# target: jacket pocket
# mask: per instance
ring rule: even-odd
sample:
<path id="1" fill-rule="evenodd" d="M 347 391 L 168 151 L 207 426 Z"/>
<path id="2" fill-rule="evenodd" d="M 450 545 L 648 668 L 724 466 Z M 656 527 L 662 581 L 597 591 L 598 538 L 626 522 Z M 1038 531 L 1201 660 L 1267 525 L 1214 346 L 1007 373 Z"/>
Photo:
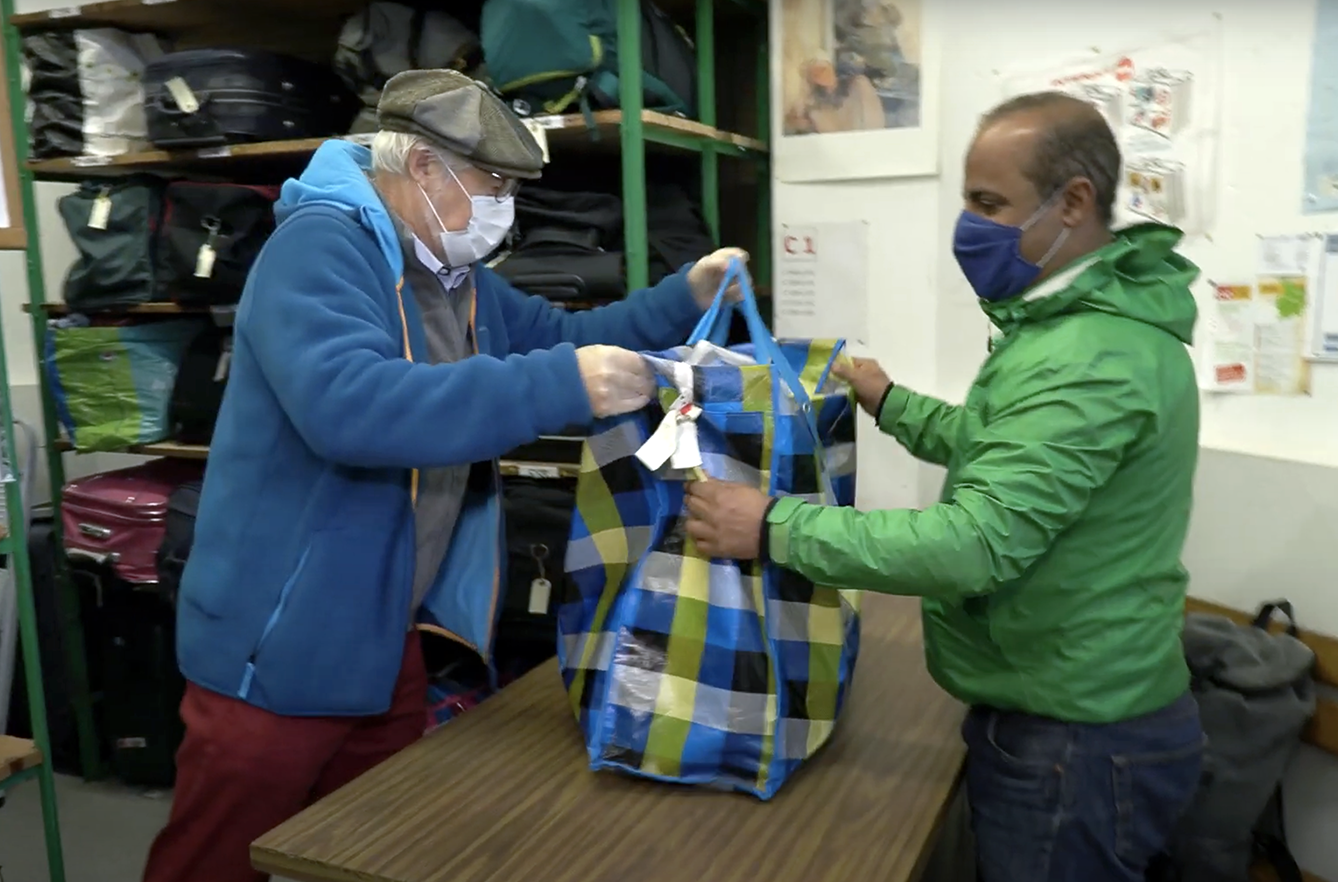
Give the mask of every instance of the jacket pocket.
<path id="1" fill-rule="evenodd" d="M 409 628 L 408 611 L 411 586 L 397 565 L 398 532 L 346 526 L 314 533 L 264 627 L 246 669 L 244 686 L 252 702 L 275 712 L 302 715 L 362 715 L 383 712 L 388 706 L 402 660 Z"/>

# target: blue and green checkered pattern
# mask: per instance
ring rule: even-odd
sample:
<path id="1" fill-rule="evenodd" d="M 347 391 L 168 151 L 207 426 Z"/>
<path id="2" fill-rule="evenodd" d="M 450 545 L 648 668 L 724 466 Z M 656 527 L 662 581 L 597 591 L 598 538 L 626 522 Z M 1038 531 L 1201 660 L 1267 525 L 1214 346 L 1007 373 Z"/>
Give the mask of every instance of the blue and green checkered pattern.
<path id="1" fill-rule="evenodd" d="M 635 456 L 680 393 L 670 378 L 690 361 L 692 400 L 703 410 L 696 422 L 704 472 L 712 479 L 746 483 L 774 495 L 795 495 L 824 504 L 854 504 L 854 406 L 849 392 L 828 377 L 843 347 L 839 341 L 779 341 L 779 350 L 804 385 L 818 437 L 815 441 L 807 414 L 789 395 L 772 365 L 755 363 L 751 345 L 723 350 L 704 342 L 647 357 L 661 374 L 661 401 L 636 414 L 602 421 L 584 447 L 567 567 L 576 591 L 559 609 L 559 658 L 570 701 L 584 732 L 592 767 L 617 769 L 652 778 L 745 791 L 766 799 L 829 738 L 850 685 L 860 642 L 856 594 L 814 584 L 782 568 L 747 562 L 704 559 L 684 532 L 684 481 L 693 477 L 668 466 L 652 474 Z"/>

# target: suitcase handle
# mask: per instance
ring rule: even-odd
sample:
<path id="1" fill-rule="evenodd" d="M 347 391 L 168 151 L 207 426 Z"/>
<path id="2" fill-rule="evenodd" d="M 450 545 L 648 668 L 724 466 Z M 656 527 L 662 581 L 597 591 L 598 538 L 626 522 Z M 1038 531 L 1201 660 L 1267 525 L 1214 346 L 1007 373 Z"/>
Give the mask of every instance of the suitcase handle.
<path id="1" fill-rule="evenodd" d="M 211 96 L 202 93 L 197 96 L 200 109 L 190 114 L 168 96 L 158 95 L 152 101 L 154 110 L 193 137 L 197 137 L 206 133 L 217 134 L 217 126 L 210 114 L 206 113 Z"/>

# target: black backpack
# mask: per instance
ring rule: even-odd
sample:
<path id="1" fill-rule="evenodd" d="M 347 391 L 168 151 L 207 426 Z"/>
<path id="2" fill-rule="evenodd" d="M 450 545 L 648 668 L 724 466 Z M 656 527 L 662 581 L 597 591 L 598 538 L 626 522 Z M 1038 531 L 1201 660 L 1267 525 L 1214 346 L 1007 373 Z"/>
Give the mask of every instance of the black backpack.
<path id="1" fill-rule="evenodd" d="M 1301 733 L 1315 710 L 1314 653 L 1298 639 L 1291 604 L 1281 601 L 1264 605 L 1252 624 L 1241 626 L 1222 616 L 1194 613 L 1186 617 L 1183 641 L 1207 740 L 1202 781 L 1192 803 L 1173 838 L 1168 853 L 1148 876 L 1155 882 L 1248 882 L 1253 861 L 1270 862 L 1282 882 L 1301 882 L 1301 873 L 1287 846 L 1282 816 L 1281 783 L 1287 765 L 1300 746 Z M 1274 634 L 1266 628 L 1277 611 L 1287 616 L 1287 632 Z"/>

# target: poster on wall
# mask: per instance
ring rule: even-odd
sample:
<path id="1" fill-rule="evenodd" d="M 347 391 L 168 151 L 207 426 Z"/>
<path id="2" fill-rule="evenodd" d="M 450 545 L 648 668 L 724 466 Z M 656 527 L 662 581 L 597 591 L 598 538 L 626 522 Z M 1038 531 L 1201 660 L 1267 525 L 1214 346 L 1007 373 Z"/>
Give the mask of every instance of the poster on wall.
<path id="1" fill-rule="evenodd" d="M 774 0 L 770 5 L 772 34 L 778 34 L 781 51 L 772 54 L 773 136 L 773 169 L 778 181 L 794 183 L 931 175 L 938 171 L 938 112 L 937 101 L 940 37 L 935 17 L 939 0 Z"/>
<path id="2" fill-rule="evenodd" d="M 1190 235 L 1205 233 L 1211 225 L 1216 184 L 1216 158 L 1219 127 L 1220 40 L 1215 32 L 1127 51 L 1003 75 L 1002 84 L 1005 98 L 1043 90 L 1061 90 L 1091 103 L 1105 116 L 1120 144 L 1124 165 L 1116 208 L 1116 225 L 1150 221 L 1172 224 Z"/>
<path id="3" fill-rule="evenodd" d="M 1328 234 L 1323 237 L 1318 283 L 1311 303 L 1312 317 L 1312 331 L 1308 355 L 1312 361 L 1338 363 L 1338 235 Z"/>
<path id="4" fill-rule="evenodd" d="M 1260 236 L 1256 276 L 1252 282 L 1214 283 L 1212 304 L 1204 317 L 1207 341 L 1204 387 L 1207 391 L 1281 395 L 1309 395 L 1311 376 L 1307 349 L 1310 332 L 1308 317 L 1320 270 L 1320 238 L 1312 234 Z"/>
<path id="5" fill-rule="evenodd" d="M 1338 0 L 1318 0 L 1316 15 L 1304 157 L 1304 177 L 1301 212 L 1305 214 L 1338 211 L 1338 54 L 1333 51 L 1338 42 Z"/>

